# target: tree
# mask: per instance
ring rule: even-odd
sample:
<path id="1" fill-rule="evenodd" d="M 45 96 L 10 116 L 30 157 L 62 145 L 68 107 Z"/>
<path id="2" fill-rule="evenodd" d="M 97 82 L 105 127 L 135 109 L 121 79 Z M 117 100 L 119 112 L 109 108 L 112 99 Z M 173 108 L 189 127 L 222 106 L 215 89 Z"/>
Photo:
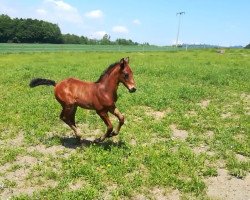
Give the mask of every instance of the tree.
<path id="1" fill-rule="evenodd" d="M 9 16 L 5 15 L 0 15 L 0 42 L 8 42 L 13 36 L 13 22 L 11 18 Z"/>
<path id="2" fill-rule="evenodd" d="M 134 43 L 130 38 L 129 40 L 118 38 L 115 42 L 116 44 L 121 45 L 138 45 L 138 43 Z"/>
<path id="3" fill-rule="evenodd" d="M 250 44 L 247 44 L 249 45 L 246 45 L 245 49 L 246 47 L 246 49 L 250 49 Z"/>
<path id="4" fill-rule="evenodd" d="M 72 34 L 66 34 L 62 36 L 63 38 L 63 43 L 68 44 L 81 44 L 83 42 L 82 38 L 76 35 Z"/>
<path id="5" fill-rule="evenodd" d="M 88 44 L 88 40 L 89 40 L 87 37 L 83 36 L 80 37 L 81 44 Z"/>
<path id="6" fill-rule="evenodd" d="M 11 19 L 9 16 L 5 15 L 0 15 L 0 42 L 13 42 L 34 43 L 62 43 L 62 36 L 61 31 L 57 24 L 54 24 L 40 20 L 34 20 L 29 18 L 27 19 L 17 19 L 19 18 Z"/>
<path id="7" fill-rule="evenodd" d="M 111 44 L 110 37 L 111 36 L 107 34 L 106 33 L 100 41 L 100 44 L 104 45 L 108 45 Z"/>

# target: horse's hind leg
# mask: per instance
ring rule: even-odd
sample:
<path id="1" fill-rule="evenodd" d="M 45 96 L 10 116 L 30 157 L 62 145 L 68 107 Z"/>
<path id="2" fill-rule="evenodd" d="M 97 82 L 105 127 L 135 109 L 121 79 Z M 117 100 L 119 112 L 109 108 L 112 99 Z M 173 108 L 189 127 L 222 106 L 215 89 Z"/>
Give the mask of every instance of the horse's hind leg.
<path id="1" fill-rule="evenodd" d="M 75 107 L 73 108 L 70 120 L 73 126 L 76 128 L 75 119 L 75 115 L 77 110 L 77 106 L 73 106 Z"/>
<path id="2" fill-rule="evenodd" d="M 74 132 L 75 136 L 78 138 L 80 138 L 77 133 L 77 129 L 75 123 L 75 115 L 77 107 L 76 105 L 64 105 L 61 113 L 60 115 L 60 119 L 64 121 Z"/>

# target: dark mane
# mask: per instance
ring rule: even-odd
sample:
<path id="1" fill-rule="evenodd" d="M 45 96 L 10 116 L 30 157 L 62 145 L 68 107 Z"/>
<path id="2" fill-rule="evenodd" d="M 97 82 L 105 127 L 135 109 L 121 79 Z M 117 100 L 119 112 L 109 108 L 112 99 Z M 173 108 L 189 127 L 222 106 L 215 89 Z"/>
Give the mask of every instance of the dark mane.
<path id="1" fill-rule="evenodd" d="M 112 70 L 115 66 L 119 64 L 119 62 L 117 62 L 112 64 L 108 67 L 108 68 L 104 70 L 99 78 L 96 82 L 97 83 L 101 81 L 103 77 L 107 74 L 110 74 Z"/>

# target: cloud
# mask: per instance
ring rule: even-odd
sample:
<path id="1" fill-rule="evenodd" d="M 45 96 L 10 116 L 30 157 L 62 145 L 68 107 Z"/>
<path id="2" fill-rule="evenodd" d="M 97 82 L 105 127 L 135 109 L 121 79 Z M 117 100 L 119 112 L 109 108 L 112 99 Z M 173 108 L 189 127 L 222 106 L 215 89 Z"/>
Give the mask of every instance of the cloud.
<path id="1" fill-rule="evenodd" d="M 85 34 L 87 32 L 86 27 L 84 15 L 85 14 L 81 13 L 78 7 L 74 6 L 73 1 L 61 0 L 41 0 L 34 4 L 22 4 L 18 1 L 0 0 L 0 14 L 6 14 L 14 18 L 16 17 L 21 18 L 29 18 L 43 20 L 53 23 L 58 24 L 63 34 L 64 33 L 72 33 L 76 34 L 81 35 Z M 96 29 L 99 30 L 101 29 Z"/>
<path id="2" fill-rule="evenodd" d="M 91 35 L 92 40 L 93 39 L 102 39 L 105 34 L 107 34 L 107 32 L 105 31 L 97 31 L 95 32 Z"/>
<path id="3" fill-rule="evenodd" d="M 139 19 L 135 19 L 131 22 L 133 22 L 133 24 L 138 25 L 142 24 L 141 23 Z"/>
<path id="4" fill-rule="evenodd" d="M 112 29 L 113 32 L 118 33 L 128 33 L 129 32 L 127 28 L 124 26 L 114 26 Z"/>
<path id="5" fill-rule="evenodd" d="M 103 17 L 103 12 L 100 10 L 92 10 L 94 11 L 87 12 L 85 15 L 86 17 L 94 19 L 99 19 Z"/>
<path id="6" fill-rule="evenodd" d="M 64 23 L 65 21 L 70 23 L 77 24 L 82 24 L 83 22 L 83 18 L 78 11 L 78 9 L 67 3 L 61 0 L 44 0 L 42 5 L 37 9 L 36 10 L 36 14 L 40 17 L 45 20 L 48 20 L 57 23 Z"/>
<path id="7" fill-rule="evenodd" d="M 36 12 L 38 15 L 46 15 L 47 13 L 47 11 L 43 9 L 37 9 Z"/>
<path id="8" fill-rule="evenodd" d="M 78 10 L 69 4 L 64 2 L 65 1 L 57 0 L 46 0 L 43 2 L 47 3 L 51 3 L 51 5 L 55 6 L 53 7 L 60 10 L 69 11 L 74 11 Z"/>

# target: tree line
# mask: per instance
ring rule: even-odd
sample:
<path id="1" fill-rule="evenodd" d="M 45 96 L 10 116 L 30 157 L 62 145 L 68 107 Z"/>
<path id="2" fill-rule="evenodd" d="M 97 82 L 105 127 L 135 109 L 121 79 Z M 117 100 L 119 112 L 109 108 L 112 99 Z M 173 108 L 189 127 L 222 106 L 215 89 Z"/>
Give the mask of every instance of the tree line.
<path id="1" fill-rule="evenodd" d="M 115 41 L 111 41 L 110 36 L 107 34 L 104 35 L 101 40 L 94 39 L 90 39 L 84 36 L 78 36 L 74 34 L 63 34 L 62 36 L 64 45 L 65 44 L 84 44 L 97 45 L 95 44 L 104 45 L 139 45 L 139 43 L 135 42 L 134 42 L 130 39 L 116 39 Z"/>
<path id="2" fill-rule="evenodd" d="M 131 40 L 123 39 L 117 39 L 111 42 L 109 34 L 105 34 L 102 39 L 99 40 L 95 39 L 91 39 L 87 37 L 83 36 L 78 36 L 74 34 L 62 34 L 60 29 L 58 25 L 46 21 L 28 18 L 29 19 L 15 18 L 11 18 L 7 15 L 2 14 L 0 17 L 0 43 L 43 43 L 66 44 L 89 44 L 93 45 L 97 44 L 104 45 L 115 45 L 113 44 L 122 45 L 138 45 L 140 44 Z"/>
<path id="3" fill-rule="evenodd" d="M 5 15 L 0 15 L 0 42 L 4 43 L 8 42 L 13 43 L 62 43 L 63 41 L 61 31 L 58 25 L 47 22 L 41 20 L 31 19 L 30 18 L 26 19 L 20 19 L 16 18 L 12 19 L 9 16 Z"/>

